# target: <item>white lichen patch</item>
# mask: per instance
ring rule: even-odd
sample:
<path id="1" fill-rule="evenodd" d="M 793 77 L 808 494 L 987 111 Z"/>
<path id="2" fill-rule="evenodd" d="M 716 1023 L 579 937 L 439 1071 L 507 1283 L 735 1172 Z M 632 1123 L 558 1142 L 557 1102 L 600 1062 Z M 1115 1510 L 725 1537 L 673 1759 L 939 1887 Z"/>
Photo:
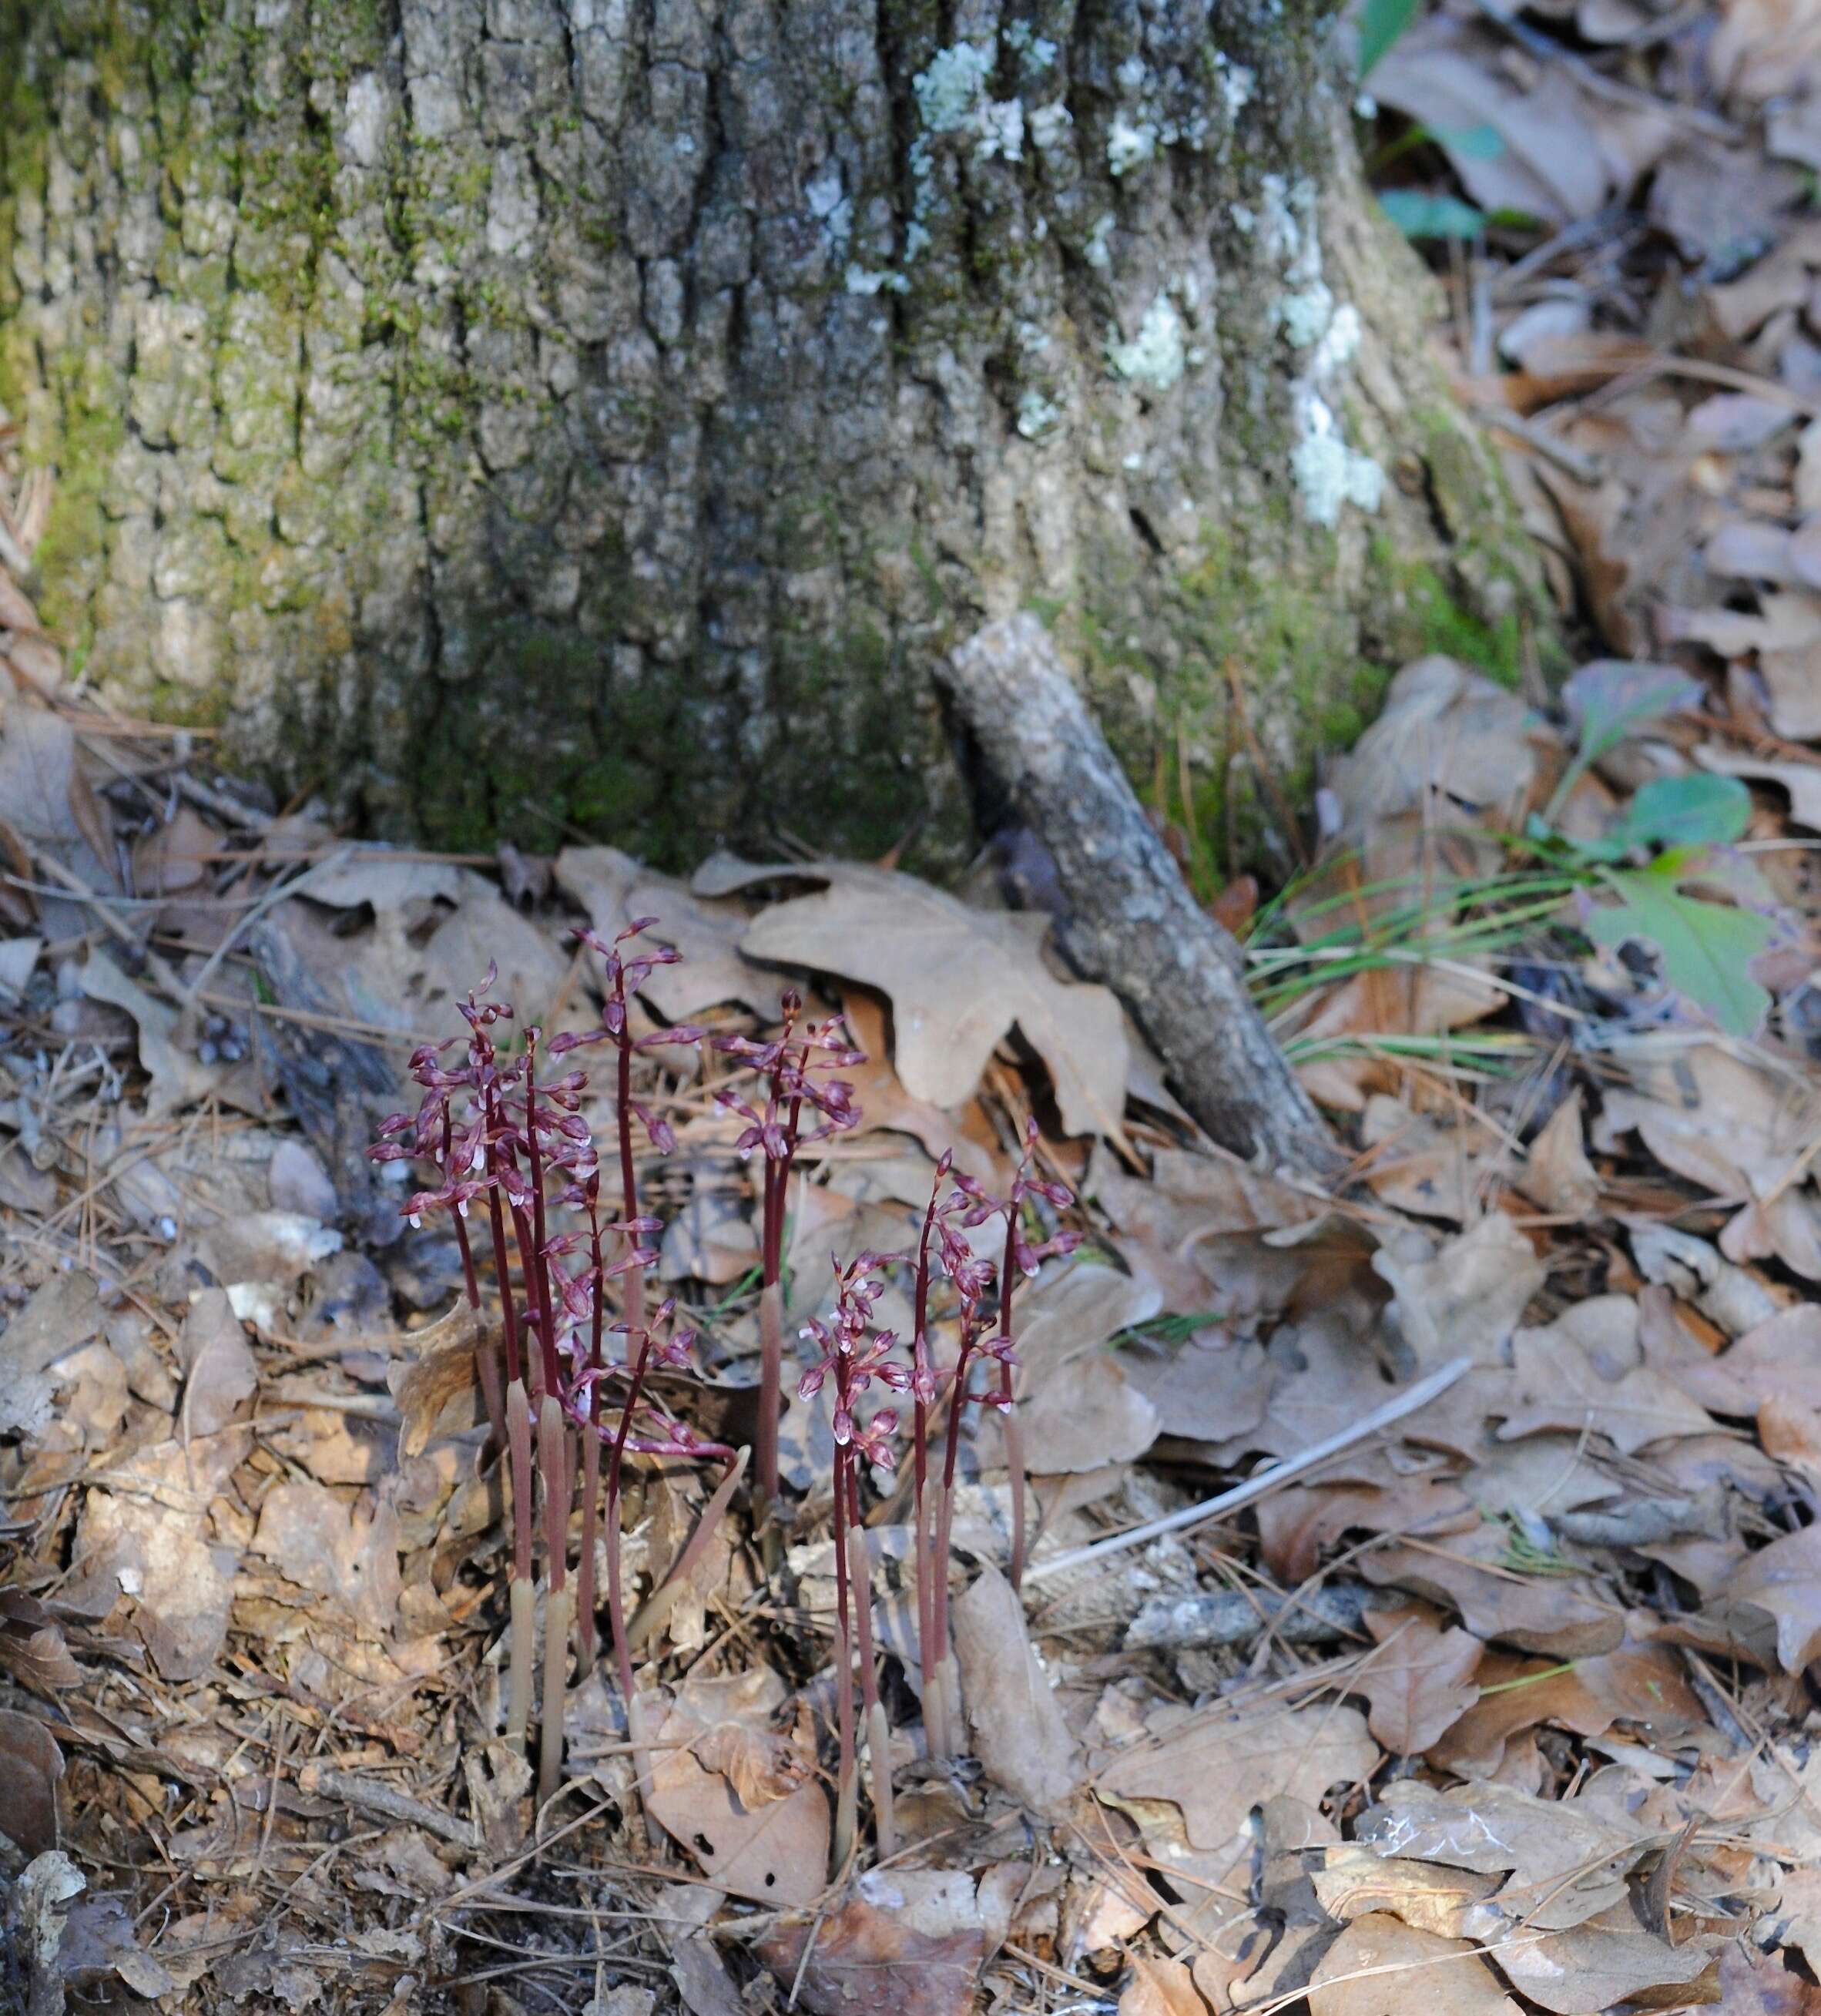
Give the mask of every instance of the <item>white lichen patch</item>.
<path id="1" fill-rule="evenodd" d="M 979 135 L 975 150 L 977 157 L 984 160 L 1002 158 L 1012 163 L 1022 160 L 1026 117 L 1022 102 L 1015 99 L 983 103 L 975 114 L 975 123 Z"/>
<path id="2" fill-rule="evenodd" d="M 1166 290 L 1155 296 L 1132 340 L 1121 341 L 1116 330 L 1110 335 L 1106 352 L 1114 373 L 1128 380 L 1163 391 L 1179 382 L 1188 365 L 1187 342 L 1182 316 Z"/>
<path id="3" fill-rule="evenodd" d="M 849 264 L 844 276 L 845 291 L 851 295 L 873 296 L 884 291 L 908 293 L 909 283 L 904 274 L 891 271 L 869 271 L 855 264 Z"/>
<path id="4" fill-rule="evenodd" d="M 1154 158 L 1160 138 L 1157 128 L 1148 121 L 1132 119 L 1123 110 L 1115 113 L 1109 126 L 1107 139 L 1107 158 L 1110 173 L 1116 178 L 1123 176 L 1135 166 Z"/>
<path id="5" fill-rule="evenodd" d="M 1114 214 L 1110 212 L 1103 214 L 1096 222 L 1083 248 L 1083 257 L 1090 266 L 1099 271 L 1106 271 L 1110 265 L 1109 241 L 1116 221 Z"/>
<path id="6" fill-rule="evenodd" d="M 990 50 L 964 41 L 936 52 L 927 67 L 912 79 L 912 88 L 922 123 L 933 134 L 961 130 L 972 122 L 994 66 Z"/>
<path id="7" fill-rule="evenodd" d="M 1247 66 L 1233 63 L 1222 53 L 1216 51 L 1213 59 L 1230 118 L 1236 120 L 1256 94 L 1257 72 Z"/>
<path id="8" fill-rule="evenodd" d="M 1040 151 L 1046 151 L 1061 143 L 1072 124 L 1072 117 L 1065 103 L 1059 99 L 1053 103 L 1033 109 L 1027 117 L 1027 127 L 1033 142 Z"/>
<path id="9" fill-rule="evenodd" d="M 1008 24 L 1002 33 L 1005 43 L 1018 56 L 1025 70 L 1039 74 L 1053 67 L 1060 49 L 1056 42 L 1037 34 L 1028 22 L 1020 20 Z"/>
<path id="10" fill-rule="evenodd" d="M 811 215 L 820 224 L 824 248 L 830 255 L 837 256 L 844 250 L 851 232 L 853 213 L 852 200 L 844 194 L 840 165 L 831 160 L 820 174 L 804 185 L 804 201 Z"/>
<path id="11" fill-rule="evenodd" d="M 1329 528 L 1337 524 L 1343 506 L 1350 502 L 1367 513 L 1377 512 L 1383 499 L 1384 471 L 1374 459 L 1348 447 L 1333 412 L 1319 394 L 1305 384 L 1298 388 L 1296 407 L 1301 440 L 1290 456 L 1291 470 L 1308 520 Z"/>
<path id="12" fill-rule="evenodd" d="M 1278 304 L 1278 317 L 1286 336 L 1294 348 L 1306 348 L 1319 343 L 1327 333 L 1334 311 L 1333 295 L 1324 281 L 1317 280 L 1310 286 L 1283 296 Z"/>
<path id="13" fill-rule="evenodd" d="M 1035 387 L 1026 388 L 1020 395 L 1016 422 L 1017 431 L 1027 440 L 1038 441 L 1053 431 L 1064 417 L 1061 405 Z"/>
<path id="14" fill-rule="evenodd" d="M 1323 383 L 1347 368 L 1358 352 L 1363 330 L 1358 311 L 1351 303 L 1344 303 L 1333 309 L 1326 327 L 1309 362 L 1308 375 L 1317 383 Z"/>

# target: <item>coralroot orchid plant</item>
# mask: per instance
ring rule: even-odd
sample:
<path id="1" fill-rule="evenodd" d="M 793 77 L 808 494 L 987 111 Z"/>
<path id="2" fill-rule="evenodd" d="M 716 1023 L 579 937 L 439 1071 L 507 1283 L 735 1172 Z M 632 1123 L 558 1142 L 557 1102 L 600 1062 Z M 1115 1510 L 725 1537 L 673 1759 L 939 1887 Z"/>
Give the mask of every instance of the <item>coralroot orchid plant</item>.
<path id="1" fill-rule="evenodd" d="M 420 1105 L 383 1123 L 371 1155 L 431 1168 L 434 1179 L 402 1206 L 413 1225 L 446 1210 L 454 1226 L 469 1309 L 481 1312 L 484 1252 L 500 1299 L 498 1330 L 480 1330 L 475 1359 L 493 1447 L 503 1453 L 513 1512 L 506 1733 L 521 1750 L 528 1741 L 536 1657 L 533 1571 L 541 1523 L 545 1616 L 539 1789 L 547 1798 L 560 1783 L 570 1628 L 583 1672 L 596 1662 L 596 1547 L 604 1542 L 607 1628 L 635 1755 L 642 1755 L 632 1654 L 701 1553 L 743 1470 L 747 1455 L 705 1439 L 655 1399 L 652 1375 L 689 1367 L 694 1338 L 672 1296 L 648 1309 L 645 1283 L 663 1224 L 641 1208 L 635 1129 L 662 1155 L 676 1145 L 667 1123 L 633 1096 L 632 1065 L 639 1051 L 710 1041 L 693 1026 L 634 1035 L 632 1000 L 653 970 L 678 956 L 663 945 L 632 947 L 657 921 L 642 917 L 613 938 L 577 933 L 601 961 L 605 999 L 599 1028 L 550 1039 L 530 1027 L 515 1052 L 500 1040 L 513 1009 L 489 998 L 495 969 L 461 1006 L 468 1038 L 421 1046 L 409 1061 Z M 968 1409 L 989 1406 L 1002 1414 L 1012 1496 L 1010 1578 L 1021 1578 L 1026 1550 L 1024 1463 L 1015 1404 L 1013 1299 L 1016 1280 L 1078 1243 L 1071 1231 L 1042 1237 L 1033 1204 L 1065 1209 L 1071 1193 L 1033 1172 L 1038 1133 L 1029 1122 L 1008 1195 L 999 1199 L 941 1157 L 913 1253 L 833 1259 L 833 1312 L 803 1328 L 817 1354 L 797 1387 L 804 1402 L 825 1395 L 833 1433 L 832 1517 L 836 1586 L 837 1868 L 851 1855 L 857 1822 L 855 1660 L 880 1852 L 893 1852 L 889 1730 L 880 1694 L 863 1521 L 865 1473 L 896 1466 L 900 1411 L 871 1397 L 874 1386 L 912 1395 L 918 1630 L 930 1754 L 954 1748 L 948 1567 L 962 1433 Z M 801 998 L 791 992 L 772 1040 L 721 1036 L 713 1047 L 750 1067 L 757 1089 L 722 1086 L 713 1097 L 745 1122 L 737 1151 L 761 1157 L 760 1401 L 754 1440 L 755 1528 L 776 1562 L 785 1237 L 791 1179 L 801 1150 L 855 1127 L 860 1117 L 849 1085 L 830 1073 L 865 1062 L 837 1017 L 804 1024 Z M 621 1562 L 621 1510 L 629 1456 L 722 1461 L 727 1469 L 682 1557 L 639 1617 L 628 1620 Z M 539 1063 L 601 1042 L 613 1046 L 617 1208 L 582 1107 L 589 1085 L 581 1069 L 541 1078 Z M 914 1323 L 906 1350 L 873 1323 L 888 1269 L 902 1263 L 911 1269 Z M 937 1364 L 932 1316 L 934 1283 L 947 1279 L 959 1340 L 952 1366 Z M 568 1541 L 580 1495 L 580 1542 L 571 1604 Z M 484 1201 L 487 1238 L 480 1252 L 470 1233 L 473 1206 Z M 977 1390 L 980 1363 L 996 1370 Z"/>
<path id="2" fill-rule="evenodd" d="M 419 1048 L 409 1070 L 424 1093 L 417 1113 L 388 1118 L 370 1153 L 375 1159 L 430 1161 L 441 1181 L 408 1198 L 402 1211 L 414 1226 L 434 1211 L 449 1210 L 455 1224 L 470 1307 L 480 1309 L 479 1275 L 466 1226 L 475 1200 L 485 1197 L 504 1364 L 503 1399 L 491 1336 L 477 1342 L 477 1371 L 495 1443 L 505 1449 L 513 1525 L 506 1723 L 508 1739 L 522 1749 L 527 1741 L 534 1666 L 534 1498 L 541 1485 L 545 1575 L 545 1633 L 539 1795 L 548 1798 L 560 1782 L 570 1614 L 567 1540 L 578 1481 L 573 1431 L 583 1438 L 584 1548 L 578 1571 L 585 1661 L 592 1661 L 594 1530 L 603 1442 L 611 1441 L 605 1517 L 610 1541 L 609 1607 L 629 1721 L 634 1701 L 617 1550 L 624 1458 L 629 1453 L 736 1461 L 735 1453 L 663 1413 L 643 1389 L 651 1366 L 686 1364 L 690 1334 L 671 1330 L 672 1305 L 645 1319 L 642 1272 L 656 1255 L 643 1241 L 661 1227 L 638 1215 L 631 1129 L 637 1118 L 662 1151 L 671 1144 L 668 1130 L 629 1097 L 630 1051 L 648 1043 L 700 1042 L 701 1031 L 674 1028 L 636 1042 L 627 1034 L 627 995 L 654 967 L 677 956 L 664 948 L 622 963 L 617 946 L 653 922 L 642 919 L 610 947 L 590 939 L 607 962 L 609 992 L 600 1032 L 555 1038 L 550 1055 L 603 1039 L 618 1046 L 621 1216 L 603 1220 L 598 1155 L 580 1108 L 587 1081 L 579 1069 L 546 1084 L 537 1077 L 541 1031 L 527 1028 L 521 1053 L 502 1057 L 495 1031 L 515 1018 L 510 1004 L 484 1000 L 497 979 L 494 967 L 461 1009 L 470 1031 L 463 1061 L 444 1065 L 453 1041 Z M 603 1420 L 602 1390 L 614 1378 L 623 1383 L 617 1421 Z M 552 1233 L 552 1208 L 581 1213 L 586 1229 Z M 624 1313 L 610 1327 L 605 1322 L 610 1282 L 619 1281 Z M 603 1337 L 625 1337 L 624 1363 L 606 1362 Z M 617 1234 L 625 1250 L 610 1265 L 605 1244 Z M 571 1273 L 560 1262 L 578 1252 L 583 1263 Z"/>
<path id="3" fill-rule="evenodd" d="M 891 1331 L 872 1332 L 871 1312 L 884 1290 L 884 1257 L 867 1251 L 844 1268 L 834 1260 L 835 1310 L 827 1323 L 812 1318 L 802 1334 L 814 1341 L 822 1355 L 801 1377 L 798 1392 L 806 1401 L 832 1384 L 833 1523 L 837 1605 L 835 1656 L 839 1755 L 834 1847 L 836 1867 L 844 1866 L 853 1843 L 856 1801 L 852 1664 L 857 1642 L 880 1852 L 889 1855 L 893 1827 L 887 1726 L 879 1696 L 872 1643 L 870 1574 L 864 1545 L 858 1473 L 862 1460 L 889 1470 L 896 1465 L 897 1409 L 881 1406 L 862 1424 L 855 1409 L 875 1380 L 898 1391 L 910 1385 L 910 1369 L 891 1358 L 895 1340 Z"/>
<path id="4" fill-rule="evenodd" d="M 779 1036 L 763 1044 L 739 1035 L 717 1039 L 715 1048 L 745 1060 L 758 1078 L 765 1095 L 762 1110 L 733 1087 L 717 1090 L 716 1102 L 747 1121 L 735 1146 L 743 1157 L 761 1150 L 765 1158 L 761 1186 L 761 1383 L 754 1471 L 760 1520 L 767 1518 L 778 1495 L 778 1427 L 782 1402 L 783 1340 L 783 1266 L 789 1184 L 799 1150 L 855 1125 L 859 1117 L 848 1084 L 839 1079 L 819 1080 L 815 1074 L 862 1064 L 866 1057 L 844 1041 L 842 1018 L 836 1016 L 797 1031 L 803 1003 L 794 990 L 783 995 L 783 1024 Z M 806 1130 L 803 1125 L 805 1106 L 822 1117 Z"/>

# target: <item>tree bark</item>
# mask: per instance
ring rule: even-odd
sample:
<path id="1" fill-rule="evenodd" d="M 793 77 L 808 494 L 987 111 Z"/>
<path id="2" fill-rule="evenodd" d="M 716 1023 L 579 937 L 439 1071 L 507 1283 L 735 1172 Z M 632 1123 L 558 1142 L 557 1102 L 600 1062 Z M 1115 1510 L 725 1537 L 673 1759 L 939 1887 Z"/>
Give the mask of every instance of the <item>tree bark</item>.
<path id="1" fill-rule="evenodd" d="M 1493 463 L 1449 407 L 1422 338 L 1420 271 L 1362 193 L 1323 0 L 0 0 L 0 401 L 22 427 L 18 465 L 55 472 L 55 502 L 25 584 L 68 661 L 126 709 L 220 726 L 229 754 L 376 826 L 471 845 L 502 831 L 534 848 L 585 826 L 663 862 L 783 831 L 859 852 L 912 838 L 907 864 L 943 865 L 965 845 L 966 805 L 927 674 L 985 618 L 1040 611 L 1129 768 L 1222 856 L 1254 839 L 1261 770 L 1294 790 L 1312 746 L 1356 730 L 1388 661 L 1438 640 L 1510 664 L 1535 591 Z M 15 659 L 45 676 L 45 644 L 15 635 Z M 1228 661 L 1242 668 L 1246 721 L 1229 710 Z"/>

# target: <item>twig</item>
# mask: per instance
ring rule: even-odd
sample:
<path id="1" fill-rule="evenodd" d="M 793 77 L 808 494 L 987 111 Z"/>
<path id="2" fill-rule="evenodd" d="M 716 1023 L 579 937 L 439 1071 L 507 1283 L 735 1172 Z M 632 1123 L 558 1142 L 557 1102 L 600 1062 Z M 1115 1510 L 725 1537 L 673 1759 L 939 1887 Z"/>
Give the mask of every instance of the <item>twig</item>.
<path id="1" fill-rule="evenodd" d="M 1225 1492 L 1133 1528 L 1032 1564 L 1025 1572 L 1027 1582 L 1092 1564 L 1111 1555 L 1207 1521 L 1249 1503 L 1429 1404 L 1473 1368 L 1474 1360 L 1465 1356 L 1454 1359 L 1362 1419 L 1294 1456 L 1283 1460 Z"/>
<path id="2" fill-rule="evenodd" d="M 199 781 L 185 770 L 178 772 L 174 779 L 176 789 L 202 809 L 211 811 L 245 830 L 266 831 L 275 823 L 272 817 Z"/>
<path id="3" fill-rule="evenodd" d="M 1737 145 L 1746 137 L 1737 126 L 1718 116 L 1694 106 L 1683 105 L 1605 75 L 1586 59 L 1571 52 L 1545 34 L 1517 18 L 1495 0 L 1477 0 L 1478 11 L 1540 63 L 1560 66 L 1592 95 L 1632 110 L 1648 110 L 1728 145 Z"/>
<path id="4" fill-rule="evenodd" d="M 1299 1600 L 1270 1591 L 1192 1591 L 1154 1597 L 1145 1604 L 1127 1630 L 1124 1643 L 1128 1650 L 1170 1650 L 1249 1644 L 1269 1632 L 1287 1643 L 1330 1643 L 1360 1632 L 1362 1609 L 1383 1593 L 1363 1583 L 1351 1582 L 1313 1590 Z"/>
<path id="5" fill-rule="evenodd" d="M 347 1805 L 405 1824 L 416 1825 L 461 1847 L 473 1849 L 480 1845 L 477 1831 L 471 1822 L 459 1820 L 442 1809 L 358 1774 L 312 1763 L 305 1766 L 298 1775 L 299 1789 L 305 1794 L 338 1799 Z"/>
<path id="6" fill-rule="evenodd" d="M 991 770 L 1024 819 L 1049 849 L 1069 909 L 1060 931 L 1063 951 L 1078 971 L 1120 992 L 1167 1065 L 1185 1107 L 1217 1143 L 1251 1159 L 1321 1180 L 1339 1175 L 1346 1157 L 1269 1033 L 1246 987 L 1242 954 L 1231 936 L 1196 904 L 1040 622 L 1027 612 L 986 626 L 936 669 Z M 1117 1114 L 1103 1117 L 1117 1146 Z"/>
<path id="7" fill-rule="evenodd" d="M 1565 443 L 1540 422 L 1488 401 L 1475 401 L 1474 409 L 1485 426 L 1511 435 L 1564 470 L 1574 480 L 1589 486 L 1598 485 L 1607 471 L 1600 458 Z"/>

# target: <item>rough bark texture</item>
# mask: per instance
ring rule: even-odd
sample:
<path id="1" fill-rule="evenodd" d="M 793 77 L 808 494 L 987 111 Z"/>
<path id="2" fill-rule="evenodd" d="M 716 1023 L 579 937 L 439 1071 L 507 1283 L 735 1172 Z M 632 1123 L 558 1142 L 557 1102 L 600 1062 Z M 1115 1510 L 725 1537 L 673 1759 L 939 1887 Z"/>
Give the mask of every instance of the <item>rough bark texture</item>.
<path id="1" fill-rule="evenodd" d="M 1272 1039 L 1246 988 L 1241 953 L 1229 934 L 1197 906 L 1037 619 L 1027 613 L 991 625 L 955 651 L 941 675 L 994 776 L 1050 852 L 1066 907 L 1056 928 L 1071 964 L 1121 992 L 1163 1060 L 1186 1108 L 1218 1144 L 1273 1169 L 1326 1181 L 1340 1175 L 1346 1159 Z"/>
<path id="2" fill-rule="evenodd" d="M 1377 696 L 1380 665 L 1427 643 L 1510 665 L 1531 592 L 1492 464 L 1449 410 L 1423 346 L 1418 270 L 1362 195 L 1321 0 L 0 0 L 0 398 L 59 486 L 34 585 L 76 664 L 129 707 L 225 725 L 230 751 L 387 826 L 471 844 L 502 826 L 535 846 L 575 823 L 663 861 L 780 828 L 859 851 L 918 833 L 909 860 L 952 859 L 967 823 L 927 673 L 983 619 L 1032 607 L 1045 615 L 1135 773 L 1186 776 L 1202 829 L 1215 833 L 1249 743 L 1225 716 L 1225 661 L 1243 665 L 1252 729 L 1287 778 L 1313 742 L 1345 740 Z"/>

